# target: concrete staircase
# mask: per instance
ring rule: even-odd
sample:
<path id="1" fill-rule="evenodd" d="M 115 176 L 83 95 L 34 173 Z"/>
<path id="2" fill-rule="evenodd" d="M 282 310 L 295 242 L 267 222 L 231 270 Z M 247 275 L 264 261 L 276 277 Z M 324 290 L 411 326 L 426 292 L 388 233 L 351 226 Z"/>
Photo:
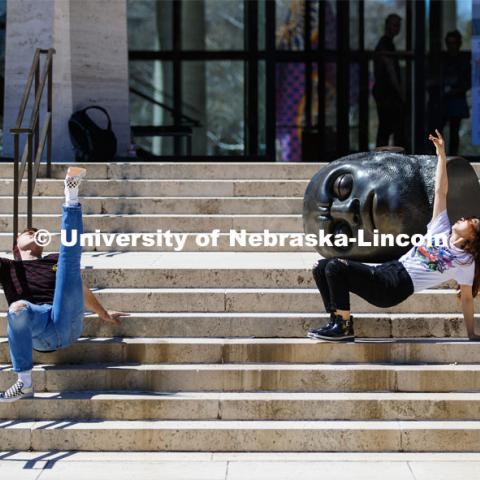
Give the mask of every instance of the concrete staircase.
<path id="1" fill-rule="evenodd" d="M 173 252 L 171 247 L 86 248 L 83 260 L 85 278 L 107 307 L 132 312 L 118 328 L 102 323 L 95 316 L 87 314 L 84 335 L 73 347 L 51 354 L 35 354 L 34 378 L 37 398 L 0 406 L 0 444 L 4 450 L 214 451 L 480 451 L 480 345 L 465 340 L 465 329 L 452 285 L 419 293 L 393 309 L 379 310 L 354 297 L 351 302 L 356 314 L 356 343 L 334 344 L 304 338 L 307 330 L 324 322 L 322 303 L 311 276 L 311 266 L 318 255 L 310 249 L 290 247 L 254 248 L 230 247 L 225 232 L 218 248 L 201 248 L 193 241 L 195 233 L 244 228 L 250 231 L 302 232 L 302 198 L 306 184 L 322 164 L 124 164 L 88 164 L 88 180 L 82 187 L 86 231 L 120 232 L 153 232 L 158 229 L 192 234 L 182 252 Z M 54 180 L 38 179 L 35 201 L 35 225 L 58 232 L 65 165 L 54 166 Z M 7 252 L 11 244 L 12 165 L 0 164 L 0 250 Z M 0 315 L 0 389 L 8 387 L 16 376 L 10 372 L 5 313 Z M 58 236 L 47 250 L 58 249 Z M 0 311 L 6 311 L 6 301 L 1 297 Z"/>

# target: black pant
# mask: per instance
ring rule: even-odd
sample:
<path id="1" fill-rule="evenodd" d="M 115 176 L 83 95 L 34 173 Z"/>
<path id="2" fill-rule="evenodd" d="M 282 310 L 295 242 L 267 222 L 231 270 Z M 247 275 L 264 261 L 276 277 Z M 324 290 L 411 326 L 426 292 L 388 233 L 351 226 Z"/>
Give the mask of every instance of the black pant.
<path id="1" fill-rule="evenodd" d="M 453 117 L 446 119 L 442 122 L 440 130 L 442 132 L 447 123 L 449 123 L 449 143 L 448 154 L 454 156 L 452 155 L 457 155 L 459 147 L 460 142 L 459 131 L 462 118 L 458 117 Z"/>
<path id="2" fill-rule="evenodd" d="M 378 126 L 376 145 L 377 147 L 389 145 L 389 139 L 391 134 L 393 134 L 395 146 L 406 147 L 406 140 L 404 123 L 405 119 L 404 114 L 404 109 L 402 104 L 398 102 L 398 106 L 385 105 L 378 101 L 377 102 Z"/>
<path id="3" fill-rule="evenodd" d="M 356 261 L 334 258 L 330 259 L 321 259 L 314 265 L 313 272 L 314 279 L 321 294 L 327 312 L 335 312 L 335 310 L 350 310 L 349 292 L 353 292 L 373 305 L 384 308 L 396 305 L 404 300 L 412 294 L 414 289 L 411 277 L 400 262 L 396 260 L 376 266 L 372 266 Z"/>

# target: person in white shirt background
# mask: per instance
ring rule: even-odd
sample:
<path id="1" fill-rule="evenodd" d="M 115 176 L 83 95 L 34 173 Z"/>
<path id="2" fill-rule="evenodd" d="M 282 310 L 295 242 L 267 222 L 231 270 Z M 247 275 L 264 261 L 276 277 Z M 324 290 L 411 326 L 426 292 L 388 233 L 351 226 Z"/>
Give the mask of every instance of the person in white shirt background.
<path id="1" fill-rule="evenodd" d="M 341 258 L 321 259 L 314 265 L 313 275 L 330 318 L 326 326 L 308 331 L 308 337 L 333 341 L 353 340 L 355 339 L 353 317 L 350 313 L 349 293 L 354 293 L 376 306 L 385 308 L 397 305 L 416 292 L 439 285 L 449 280 L 455 280 L 459 287 L 459 295 L 468 337 L 472 340 L 480 340 L 480 336 L 475 333 L 473 299 L 478 293 L 480 281 L 480 221 L 478 217 L 459 218 L 452 223 L 448 216 L 447 207 L 448 180 L 446 165 L 445 142 L 440 132 L 436 130 L 436 136 L 429 134 L 429 139 L 435 146 L 438 159 L 436 170 L 434 203 L 432 218 L 427 227 L 427 232 L 421 245 L 413 247 L 399 259 L 373 266 L 356 261 Z"/>

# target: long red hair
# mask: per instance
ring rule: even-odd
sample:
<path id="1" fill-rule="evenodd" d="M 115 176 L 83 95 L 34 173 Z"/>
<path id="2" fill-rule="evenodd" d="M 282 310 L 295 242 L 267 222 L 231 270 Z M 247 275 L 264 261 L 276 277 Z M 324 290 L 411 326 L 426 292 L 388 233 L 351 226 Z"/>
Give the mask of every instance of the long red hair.
<path id="1" fill-rule="evenodd" d="M 474 235 L 471 240 L 467 240 L 462 249 L 472 255 L 475 263 L 475 269 L 474 278 L 472 286 L 472 293 L 473 297 L 477 296 L 479 290 L 480 284 L 480 220 L 474 227 Z M 464 220 L 478 219 L 478 217 L 468 217 Z"/>

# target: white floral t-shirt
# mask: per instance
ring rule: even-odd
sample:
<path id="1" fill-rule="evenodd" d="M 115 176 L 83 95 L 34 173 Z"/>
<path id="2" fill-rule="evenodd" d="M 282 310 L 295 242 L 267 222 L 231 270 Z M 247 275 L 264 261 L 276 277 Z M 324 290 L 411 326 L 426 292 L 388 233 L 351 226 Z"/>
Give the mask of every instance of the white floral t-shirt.
<path id="1" fill-rule="evenodd" d="M 411 277 L 415 292 L 432 287 L 452 279 L 460 285 L 473 285 L 475 263 L 472 255 L 456 247 L 451 244 L 451 225 L 445 208 L 438 216 L 427 225 L 427 232 L 424 237 L 422 245 L 413 247 L 399 259 Z M 445 246 L 439 241 L 435 241 L 435 235 L 442 235 L 449 239 Z M 433 241 L 429 241 L 431 235 Z"/>

